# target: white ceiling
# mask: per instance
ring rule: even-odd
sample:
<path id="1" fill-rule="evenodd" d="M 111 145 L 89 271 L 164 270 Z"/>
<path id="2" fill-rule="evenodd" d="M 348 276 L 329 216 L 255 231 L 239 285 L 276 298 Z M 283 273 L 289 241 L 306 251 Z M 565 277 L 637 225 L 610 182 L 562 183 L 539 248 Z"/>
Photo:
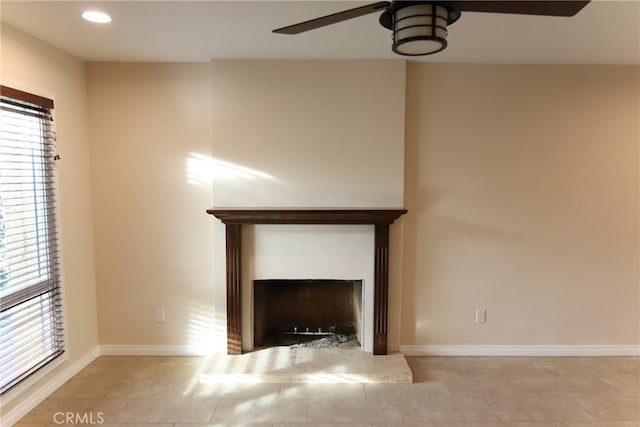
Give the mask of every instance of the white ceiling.
<path id="1" fill-rule="evenodd" d="M 400 58 L 390 51 L 390 32 L 379 25 L 377 13 L 294 36 L 271 34 L 272 29 L 369 3 L 357 1 L 50 1 L 2 0 L 1 6 L 1 20 L 87 61 L 202 62 L 215 58 L 278 59 L 382 59 Z M 570 18 L 472 13 L 465 13 L 449 30 L 449 47 L 442 53 L 417 59 L 433 62 L 484 63 L 632 64 L 640 64 L 640 0 L 628 1 L 592 1 L 578 15 Z M 97 8 L 110 14 L 114 21 L 105 25 L 90 24 L 80 18 L 81 11 Z"/>

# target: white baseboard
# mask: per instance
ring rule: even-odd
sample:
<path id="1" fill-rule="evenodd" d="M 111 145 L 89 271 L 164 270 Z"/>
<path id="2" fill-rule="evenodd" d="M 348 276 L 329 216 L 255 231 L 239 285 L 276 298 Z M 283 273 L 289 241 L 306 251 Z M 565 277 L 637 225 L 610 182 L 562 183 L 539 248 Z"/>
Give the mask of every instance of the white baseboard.
<path id="1" fill-rule="evenodd" d="M 634 345 L 483 345 L 400 345 L 400 352 L 407 356 L 640 356 L 640 346 Z"/>
<path id="2" fill-rule="evenodd" d="M 13 425 L 43 401 L 50 395 L 100 355 L 100 348 L 96 346 L 75 362 L 69 366 L 45 384 L 10 411 L 2 416 L 0 420 L 0 425 L 5 426 L 9 426 Z"/>
<path id="3" fill-rule="evenodd" d="M 214 350 L 200 347 L 184 345 L 102 345 L 100 348 L 100 354 L 106 356 L 199 356 L 212 354 Z"/>

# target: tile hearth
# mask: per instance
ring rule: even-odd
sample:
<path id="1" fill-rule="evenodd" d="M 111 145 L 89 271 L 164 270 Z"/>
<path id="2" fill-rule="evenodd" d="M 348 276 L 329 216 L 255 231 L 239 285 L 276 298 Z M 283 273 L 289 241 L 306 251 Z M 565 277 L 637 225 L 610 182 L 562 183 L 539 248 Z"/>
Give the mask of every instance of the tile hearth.
<path id="1" fill-rule="evenodd" d="M 412 383 L 412 374 L 404 356 L 400 353 L 378 356 L 363 352 L 358 348 L 308 348 L 273 347 L 240 355 L 232 355 L 216 354 L 210 357 L 205 364 L 200 376 L 203 383 L 402 383 Z"/>

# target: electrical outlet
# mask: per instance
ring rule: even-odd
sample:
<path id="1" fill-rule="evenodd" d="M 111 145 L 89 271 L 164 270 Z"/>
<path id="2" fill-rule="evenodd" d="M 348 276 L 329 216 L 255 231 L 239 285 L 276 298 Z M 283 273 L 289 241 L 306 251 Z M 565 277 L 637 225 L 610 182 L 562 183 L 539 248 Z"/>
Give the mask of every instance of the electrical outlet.
<path id="1" fill-rule="evenodd" d="M 164 323 L 166 320 L 166 316 L 165 309 L 163 308 L 156 308 L 155 317 L 155 321 L 159 323 Z"/>
<path id="2" fill-rule="evenodd" d="M 485 323 L 486 321 L 486 309 L 482 308 L 479 308 L 475 310 L 475 323 L 478 324 Z"/>

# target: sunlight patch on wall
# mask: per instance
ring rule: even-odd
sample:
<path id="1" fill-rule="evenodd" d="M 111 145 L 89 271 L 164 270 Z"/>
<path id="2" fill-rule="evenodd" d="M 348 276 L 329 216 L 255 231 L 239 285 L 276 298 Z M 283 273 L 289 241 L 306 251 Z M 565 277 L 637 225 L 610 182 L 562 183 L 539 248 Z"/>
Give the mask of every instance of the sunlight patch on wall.
<path id="1" fill-rule="evenodd" d="M 187 330 L 188 340 L 188 347 L 191 354 L 198 355 L 209 355 L 216 352 L 226 352 L 226 342 L 218 338 L 227 334 L 224 325 L 219 324 L 214 317 L 213 308 L 203 304 L 191 303 L 186 307 L 189 313 L 189 317 Z"/>
<path id="2" fill-rule="evenodd" d="M 188 396 L 200 383 L 200 376 L 209 368 L 210 360 L 215 359 L 212 355 L 226 353 L 226 342 L 219 338 L 226 336 L 226 326 L 219 321 L 214 314 L 213 308 L 205 304 L 193 303 L 188 303 L 186 308 L 189 314 L 188 326 L 186 332 L 188 336 L 188 350 L 190 354 L 205 356 L 202 360 L 198 370 L 191 379 L 183 392 L 183 396 Z"/>
<path id="3" fill-rule="evenodd" d="M 221 160 L 197 153 L 190 153 L 190 157 L 186 161 L 187 177 L 189 184 L 196 185 L 209 184 L 215 182 L 245 180 L 245 181 L 262 179 L 263 180 L 274 180 L 273 176 L 265 172 Z"/>

